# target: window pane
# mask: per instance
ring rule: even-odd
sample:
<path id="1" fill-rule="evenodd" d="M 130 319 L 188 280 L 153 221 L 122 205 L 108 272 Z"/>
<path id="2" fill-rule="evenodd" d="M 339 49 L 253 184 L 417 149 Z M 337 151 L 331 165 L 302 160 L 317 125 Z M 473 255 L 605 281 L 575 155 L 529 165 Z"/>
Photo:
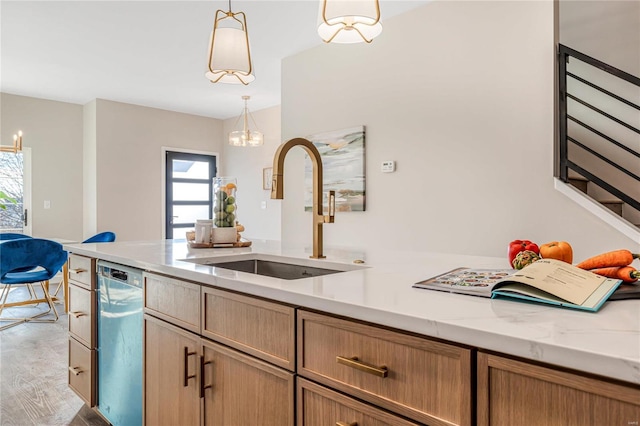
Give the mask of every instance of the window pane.
<path id="1" fill-rule="evenodd" d="M 9 197 L 13 200 L 1 199 L 0 203 L 6 207 L 5 209 L 0 209 L 0 229 L 11 232 L 23 232 L 23 153 L 0 153 L 0 191 L 4 193 L 1 197 Z"/>
<path id="2" fill-rule="evenodd" d="M 173 201 L 209 201 L 209 190 L 210 186 L 208 184 L 186 183 L 179 183 L 173 182 Z"/>
<path id="3" fill-rule="evenodd" d="M 181 205 L 173 205 L 173 224 L 190 223 L 195 223 L 197 219 L 209 219 L 209 207 L 206 205 L 187 206 Z"/>
<path id="4" fill-rule="evenodd" d="M 205 179 L 210 179 L 209 172 L 209 163 L 202 161 L 190 161 L 173 159 L 172 164 L 173 178 Z"/>

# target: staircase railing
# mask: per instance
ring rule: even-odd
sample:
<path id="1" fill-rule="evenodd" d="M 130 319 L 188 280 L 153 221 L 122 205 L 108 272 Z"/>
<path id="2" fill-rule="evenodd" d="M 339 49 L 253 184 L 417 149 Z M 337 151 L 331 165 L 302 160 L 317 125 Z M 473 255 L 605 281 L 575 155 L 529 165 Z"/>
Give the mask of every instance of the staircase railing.
<path id="1" fill-rule="evenodd" d="M 640 211 L 640 202 L 624 191 L 607 182 L 599 175 L 597 170 L 588 170 L 586 166 L 577 164 L 569 158 L 569 143 L 576 145 L 593 156 L 603 161 L 629 177 L 640 183 L 640 176 L 617 163 L 606 152 L 617 149 L 623 150 L 627 154 L 634 156 L 640 161 L 640 153 L 617 140 L 611 136 L 589 124 L 571 115 L 568 111 L 568 100 L 571 99 L 612 122 L 640 135 L 640 129 L 613 114 L 606 112 L 567 90 L 567 79 L 571 78 L 596 90 L 607 97 L 636 110 L 640 111 L 640 106 L 607 90 L 599 85 L 569 71 L 567 65 L 571 57 L 575 58 L 640 88 L 640 78 L 627 73 L 610 65 L 563 45 L 559 45 L 559 125 L 560 129 L 559 152 L 559 178 L 565 182 L 569 182 L 569 170 L 572 170 L 624 202 L 635 209 Z M 589 147 L 584 142 L 569 134 L 569 120 L 585 129 L 590 133 L 601 138 L 606 146 L 598 148 Z"/>

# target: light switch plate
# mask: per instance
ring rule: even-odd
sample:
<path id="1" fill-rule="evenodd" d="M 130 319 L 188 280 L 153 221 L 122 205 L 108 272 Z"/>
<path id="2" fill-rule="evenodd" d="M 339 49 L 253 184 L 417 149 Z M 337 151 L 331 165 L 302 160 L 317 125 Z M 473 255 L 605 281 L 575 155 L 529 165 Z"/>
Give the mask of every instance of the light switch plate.
<path id="1" fill-rule="evenodd" d="M 50 200 L 45 200 L 44 203 L 44 209 L 49 209 L 51 208 L 51 204 Z"/>
<path id="2" fill-rule="evenodd" d="M 381 171 L 384 173 L 390 173 L 395 171 L 395 161 L 384 161 L 382 162 Z"/>

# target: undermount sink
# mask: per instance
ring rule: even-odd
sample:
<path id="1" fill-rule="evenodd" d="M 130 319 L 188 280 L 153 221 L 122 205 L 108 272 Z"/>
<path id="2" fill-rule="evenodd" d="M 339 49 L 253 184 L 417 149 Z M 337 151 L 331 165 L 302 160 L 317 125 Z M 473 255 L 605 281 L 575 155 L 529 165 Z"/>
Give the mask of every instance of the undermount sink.
<path id="1" fill-rule="evenodd" d="M 203 258 L 183 259 L 183 261 L 225 269 L 288 280 L 293 280 L 327 275 L 345 272 L 362 268 L 362 266 L 334 263 L 329 263 L 325 265 L 310 266 L 304 259 L 295 259 L 297 263 L 291 263 L 293 259 L 276 256 L 256 255 L 252 255 L 248 258 L 244 256 Z"/>

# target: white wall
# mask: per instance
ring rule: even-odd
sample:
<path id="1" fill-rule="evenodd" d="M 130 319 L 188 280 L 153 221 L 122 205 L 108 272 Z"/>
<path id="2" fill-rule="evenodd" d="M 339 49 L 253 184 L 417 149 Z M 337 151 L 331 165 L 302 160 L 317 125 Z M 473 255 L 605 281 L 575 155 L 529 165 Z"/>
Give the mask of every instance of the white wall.
<path id="1" fill-rule="evenodd" d="M 587 1 L 567 0 L 560 0 L 559 7 L 559 30 L 560 42 L 565 45 L 616 67 L 634 75 L 640 75 L 640 2 L 636 1 L 592 0 Z"/>
<path id="2" fill-rule="evenodd" d="M 162 222 L 164 183 L 162 177 L 163 164 L 162 147 L 211 152 L 221 152 L 222 121 L 214 119 L 98 99 L 96 109 L 97 172 L 96 176 L 97 198 L 97 232 L 110 230 L 116 233 L 119 241 L 161 239 L 163 226 Z"/>
<path id="3" fill-rule="evenodd" d="M 98 101 L 94 100 L 83 106 L 83 122 L 84 126 L 83 131 L 83 235 L 82 241 L 97 233 L 97 158 L 96 154 L 97 146 L 97 118 L 96 114 L 97 102 Z"/>
<path id="4" fill-rule="evenodd" d="M 237 116 L 224 121 L 223 142 L 223 162 L 218 172 L 218 176 L 235 176 L 238 180 L 238 219 L 245 227 L 244 237 L 251 239 L 266 239 L 279 240 L 281 236 L 281 226 L 280 222 L 282 200 L 270 200 L 270 190 L 263 190 L 263 168 L 272 167 L 274 154 L 281 141 L 281 110 L 279 106 L 252 112 L 249 104 L 249 108 L 258 128 L 264 135 L 264 145 L 260 147 L 236 147 L 228 145 L 227 140 L 228 133 L 236 129 Z M 266 208 L 261 207 L 264 202 Z M 255 129 L 252 123 L 251 130 Z M 238 125 L 243 126 L 241 121 Z"/>
<path id="5" fill-rule="evenodd" d="M 29 213 L 32 225 L 32 235 L 45 238 L 60 238 L 76 240 L 82 237 L 82 218 L 83 200 L 82 171 L 83 111 L 80 105 L 1 93 L 0 98 L 1 106 L 1 138 L 4 144 L 12 140 L 12 135 L 21 129 L 24 133 L 23 146 L 32 148 L 32 209 Z M 50 201 L 50 209 L 44 209 L 44 200 Z"/>
<path id="6" fill-rule="evenodd" d="M 384 33 L 370 45 L 323 45 L 283 60 L 282 140 L 362 124 L 366 126 L 367 212 L 337 214 L 335 224 L 325 225 L 325 246 L 368 247 L 503 256 L 508 242 L 517 238 L 528 238 L 542 243 L 553 240 L 568 240 L 574 247 L 577 260 L 602 251 L 624 247 L 637 249 L 638 245 L 588 213 L 553 189 L 554 16 L 552 2 L 462 2 L 438 1 L 384 22 Z M 311 214 L 303 212 L 301 149 L 285 164 L 285 196 L 282 215 L 283 241 L 311 245 Z M 380 162 L 395 159 L 398 170 L 392 174 L 381 174 Z"/>

